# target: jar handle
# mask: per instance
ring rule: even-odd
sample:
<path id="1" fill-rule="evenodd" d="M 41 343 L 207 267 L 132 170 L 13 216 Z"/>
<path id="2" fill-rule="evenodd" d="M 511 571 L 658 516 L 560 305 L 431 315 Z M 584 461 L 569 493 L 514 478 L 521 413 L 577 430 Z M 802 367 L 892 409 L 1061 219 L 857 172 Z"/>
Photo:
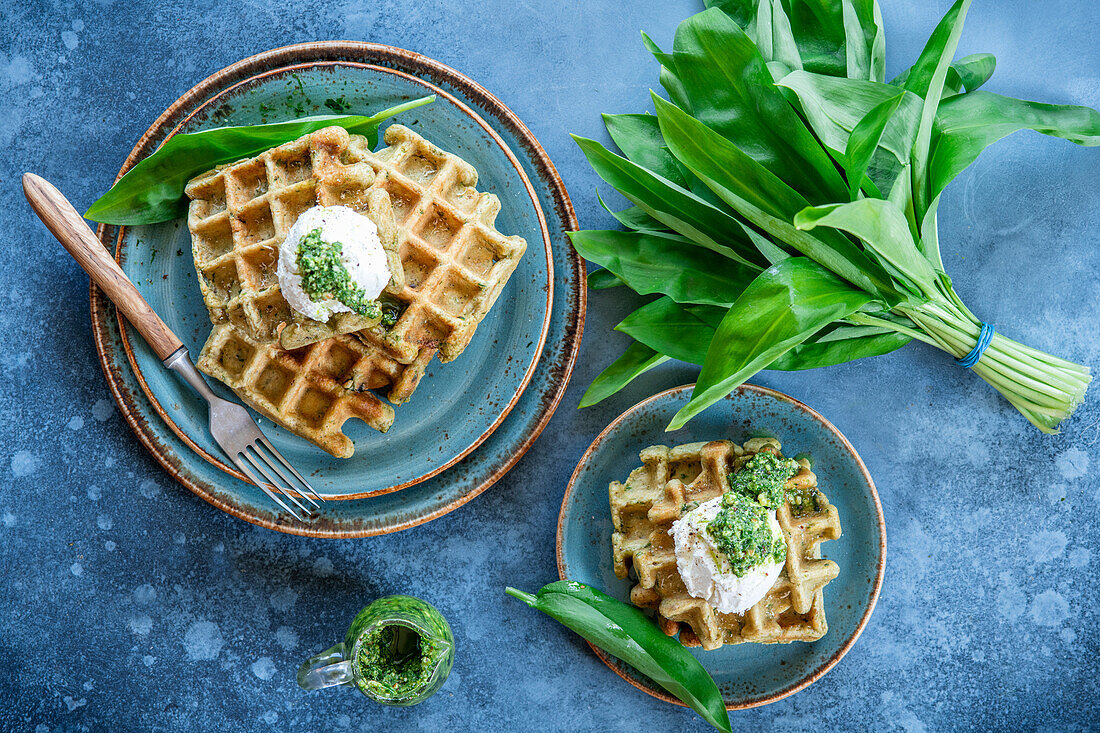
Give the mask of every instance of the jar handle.
<path id="1" fill-rule="evenodd" d="M 303 663 L 299 669 L 297 676 L 297 681 L 302 688 L 308 691 L 312 691 L 333 686 L 350 684 L 353 680 L 352 663 L 346 657 L 346 645 L 342 642 L 310 658 Z"/>

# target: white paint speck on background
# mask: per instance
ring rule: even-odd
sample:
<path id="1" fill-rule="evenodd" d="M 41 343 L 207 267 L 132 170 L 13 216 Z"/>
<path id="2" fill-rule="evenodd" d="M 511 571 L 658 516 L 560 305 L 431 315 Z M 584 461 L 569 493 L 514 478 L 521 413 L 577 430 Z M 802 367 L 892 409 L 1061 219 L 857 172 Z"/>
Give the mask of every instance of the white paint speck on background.
<path id="1" fill-rule="evenodd" d="M 1004 571 L 999 576 L 1001 586 L 996 595 L 995 606 L 997 613 L 1003 620 L 1014 621 L 1022 615 L 1026 607 L 1027 601 L 1026 595 L 1015 580 L 1011 573 Z"/>
<path id="2" fill-rule="evenodd" d="M 276 669 L 273 660 L 269 657 L 262 657 L 253 662 L 250 668 L 253 674 L 258 678 L 262 680 L 269 680 L 274 676 Z"/>
<path id="3" fill-rule="evenodd" d="M 295 631 L 288 626 L 280 626 L 275 633 L 276 642 L 284 649 L 288 651 L 294 650 L 298 644 L 298 637 Z"/>
<path id="4" fill-rule="evenodd" d="M 1057 468 L 1062 476 L 1068 480 L 1073 480 L 1085 475 L 1088 470 L 1090 461 L 1088 454 L 1084 451 L 1078 448 L 1070 448 L 1059 455 L 1055 462 Z"/>
<path id="5" fill-rule="evenodd" d="M 153 625 L 152 619 L 147 615 L 132 617 L 127 624 L 132 632 L 140 636 L 146 636 L 151 632 Z"/>
<path id="6" fill-rule="evenodd" d="M 1071 616 L 1068 602 L 1056 590 L 1047 590 L 1035 597 L 1031 604 L 1030 614 L 1033 621 L 1039 626 L 1059 626 Z"/>
<path id="7" fill-rule="evenodd" d="M 93 417 L 98 421 L 103 422 L 110 418 L 115 409 L 115 405 L 111 400 L 105 399 L 100 399 L 93 405 L 92 410 Z"/>
<path id="8" fill-rule="evenodd" d="M 29 451 L 25 450 L 15 452 L 11 459 L 11 469 L 14 476 L 18 478 L 28 476 L 33 474 L 37 471 L 39 463 L 39 458 Z"/>
<path id="9" fill-rule="evenodd" d="M 183 643 L 184 649 L 187 656 L 191 661 L 208 661 L 216 659 L 219 655 L 224 643 L 220 629 L 217 625 L 209 621 L 198 621 L 190 625 L 185 633 Z"/>
<path id="10" fill-rule="evenodd" d="M 1029 555 L 1038 563 L 1047 563 L 1063 555 L 1067 544 L 1067 538 L 1064 532 L 1058 531 L 1048 531 L 1044 530 L 1034 534 L 1029 541 L 1028 546 Z"/>
<path id="11" fill-rule="evenodd" d="M 284 612 L 289 610 L 296 604 L 298 597 L 298 593 L 293 590 L 288 588 L 284 588 L 272 594 L 270 600 L 272 606 L 275 610 Z"/>
<path id="12" fill-rule="evenodd" d="M 134 603 L 142 605 L 151 603 L 156 600 L 157 594 L 155 588 L 150 584 L 143 584 L 138 586 L 133 590 L 132 595 Z"/>

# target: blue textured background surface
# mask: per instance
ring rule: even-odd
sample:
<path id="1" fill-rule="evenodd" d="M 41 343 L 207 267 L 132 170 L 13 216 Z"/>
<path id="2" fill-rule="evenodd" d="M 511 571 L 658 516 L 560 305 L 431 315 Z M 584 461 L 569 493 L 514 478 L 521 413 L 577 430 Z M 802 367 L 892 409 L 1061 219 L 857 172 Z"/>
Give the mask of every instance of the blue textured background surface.
<path id="1" fill-rule="evenodd" d="M 81 209 L 107 188 L 132 145 L 162 109 L 198 80 L 243 56 L 289 42 L 333 38 L 379 41 L 419 51 L 458 69 L 492 90 L 530 126 L 560 168 L 584 226 L 610 225 L 591 195 L 597 181 L 566 132 L 604 138 L 598 112 L 639 111 L 658 74 L 636 31 L 669 45 L 676 22 L 698 8 L 694 1 L 553 3 L 529 0 L 289 3 L 191 3 L 183 10 L 162 2 L 8 4 L 0 27 L 0 291 L 6 304 L 0 330 L 0 571 L 0 730 L 14 730 L 474 730 L 703 729 L 689 713 L 648 697 L 617 679 L 578 638 L 502 594 L 505 583 L 531 589 L 555 578 L 553 534 L 564 483 L 586 445 L 614 416 L 646 394 L 693 379 L 688 367 L 659 369 L 596 409 L 574 410 L 586 384 L 626 343 L 608 328 L 634 306 L 614 290 L 591 296 L 584 344 L 570 390 L 542 439 L 503 481 L 467 506 L 424 527 L 372 540 L 325 541 L 279 535 L 223 515 L 174 483 L 135 440 L 111 402 L 91 344 L 85 276 L 34 218 L 19 192 L 18 174 L 32 169 L 56 183 Z M 732 714 L 735 728 L 932 730 L 971 726 L 1083 729 L 1099 724 L 1098 559 L 1100 411 L 1094 392 L 1059 437 L 1039 435 L 988 387 L 937 352 L 915 345 L 885 357 L 802 374 L 764 373 L 754 380 L 801 398 L 833 421 L 861 452 L 878 484 L 887 519 L 889 552 L 883 596 L 862 638 L 837 668 L 804 692 L 762 709 Z M 1099 152 L 1024 132 L 993 147 L 949 188 L 940 209 L 946 265 L 971 309 L 1022 341 L 1095 366 L 1100 356 Z M 351 692 L 300 693 L 293 678 L 299 660 L 336 642 L 362 604 L 393 591 L 411 593 L 436 603 L 453 625 L 460 648 L 452 677 L 439 695 L 414 709 L 382 709 Z M 990 90 L 1043 101 L 1100 106 L 1100 5 L 1076 0 L 1045 2 L 975 2 L 959 52 L 993 51 L 1000 59 Z M 883 0 L 890 74 L 911 61 L 948 3 Z"/>

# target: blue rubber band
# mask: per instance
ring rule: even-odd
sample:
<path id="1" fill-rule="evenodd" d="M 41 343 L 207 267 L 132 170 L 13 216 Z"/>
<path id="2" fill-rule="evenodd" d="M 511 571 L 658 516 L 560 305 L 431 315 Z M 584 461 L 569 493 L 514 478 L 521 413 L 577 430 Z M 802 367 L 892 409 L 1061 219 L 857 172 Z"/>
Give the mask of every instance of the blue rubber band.
<path id="1" fill-rule="evenodd" d="M 995 331 L 995 327 L 987 323 L 982 323 L 980 333 L 975 346 L 965 357 L 956 360 L 959 365 L 965 368 L 971 368 L 977 364 L 992 340 Z"/>

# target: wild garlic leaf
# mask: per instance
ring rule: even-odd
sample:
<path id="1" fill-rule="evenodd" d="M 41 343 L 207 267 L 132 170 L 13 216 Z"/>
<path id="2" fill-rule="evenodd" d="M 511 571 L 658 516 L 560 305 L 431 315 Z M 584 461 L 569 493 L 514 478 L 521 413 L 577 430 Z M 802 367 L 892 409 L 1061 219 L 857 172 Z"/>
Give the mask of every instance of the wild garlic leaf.
<path id="1" fill-rule="evenodd" d="M 674 155 L 747 221 L 861 288 L 882 298 L 900 297 L 886 272 L 842 234 L 827 231 L 813 235 L 800 231 L 791 223 L 796 213 L 806 207 L 806 200 L 725 138 L 661 98 L 653 96 L 663 135 Z"/>
<path id="2" fill-rule="evenodd" d="M 959 41 L 967 12 L 972 0 L 957 0 L 937 26 L 905 83 L 906 89 L 924 98 L 920 122 L 913 148 L 913 189 L 915 213 L 919 220 L 926 212 L 932 198 L 929 185 L 929 163 L 932 129 L 943 91 L 945 79 Z"/>
<path id="3" fill-rule="evenodd" d="M 783 354 L 767 366 L 768 370 L 796 371 L 835 365 L 859 359 L 886 354 L 901 348 L 911 341 L 910 337 L 882 327 L 852 325 L 837 323 L 828 325 L 821 331 Z"/>
<path id="4" fill-rule="evenodd" d="M 734 217 L 686 189 L 620 156 L 615 155 L 594 140 L 573 136 L 593 168 L 601 178 L 629 200 L 655 219 L 699 244 L 719 252 L 728 252 L 748 265 L 761 265 L 759 252 L 748 241 Z"/>
<path id="5" fill-rule="evenodd" d="M 728 309 L 711 306 L 696 306 L 691 310 L 667 297 L 662 297 L 634 311 L 615 326 L 615 330 L 628 335 L 656 351 L 688 363 L 702 365 L 715 332 L 715 327 L 698 314 L 698 309 L 705 309 L 721 317 Z"/>
<path id="6" fill-rule="evenodd" d="M 837 201 L 847 188 L 829 157 L 774 84 L 763 58 L 750 38 L 723 12 L 713 9 L 692 16 L 681 23 L 676 32 L 673 56 L 677 75 L 687 95 L 692 116 L 734 144 L 780 179 L 813 202 Z"/>
<path id="7" fill-rule="evenodd" d="M 836 228 L 854 235 L 895 271 L 897 279 L 914 294 L 932 297 L 936 294 L 936 274 L 929 262 L 916 246 L 902 211 L 887 200 L 866 198 L 852 202 L 805 209 L 795 216 L 794 223 L 799 229 L 811 231 L 821 226 Z"/>
<path id="8" fill-rule="evenodd" d="M 794 256 L 767 269 L 746 289 L 726 314 L 712 339 L 690 401 L 674 417 L 667 430 L 677 430 L 695 415 L 724 397 L 752 376 L 829 324 L 846 317 L 873 301 L 867 292 L 855 288 L 808 258 Z"/>
<path id="9" fill-rule="evenodd" d="M 854 201 L 863 185 L 867 169 L 889 123 L 904 98 L 904 91 L 892 98 L 884 101 L 872 108 L 854 128 L 848 140 L 844 155 L 845 171 L 849 186 L 849 198 Z"/>
<path id="10" fill-rule="evenodd" d="M 619 392 L 640 375 L 659 365 L 668 361 L 670 357 L 660 354 L 644 344 L 633 342 L 622 355 L 600 373 L 588 387 L 581 399 L 579 407 L 584 408 L 595 404 Z"/>
<path id="11" fill-rule="evenodd" d="M 322 115 L 260 125 L 219 127 L 192 133 L 180 133 L 169 138 L 151 155 L 137 163 L 85 212 L 85 218 L 104 223 L 126 225 L 147 224 L 167 221 L 184 215 L 188 207 L 183 188 L 192 177 L 222 164 L 238 161 L 328 126 L 338 125 L 353 133 L 367 136 L 372 148 L 377 140 L 377 131 L 381 122 L 393 116 L 434 101 L 433 95 L 400 104 L 369 116 L 353 115 Z"/>
<path id="12" fill-rule="evenodd" d="M 984 149 L 1001 138 L 1018 131 L 1028 129 L 1047 135 L 1062 138 L 1083 146 L 1100 146 L 1100 113 L 1090 107 L 1046 104 L 1007 97 L 985 91 L 977 91 L 949 98 L 943 102 L 937 114 L 929 176 L 931 196 L 935 197 L 963 170 L 976 160 Z"/>
<path id="13" fill-rule="evenodd" d="M 570 581 L 559 581 L 545 586 L 533 595 L 508 587 L 505 592 L 529 606 L 550 616 L 593 644 L 637 669 L 694 710 L 705 720 L 719 730 L 730 733 L 730 722 L 722 697 L 712 677 L 695 657 L 674 638 L 667 635 L 640 609 L 617 600 L 587 585 Z"/>
<path id="14" fill-rule="evenodd" d="M 582 257 L 609 270 L 636 292 L 643 295 L 656 294 L 667 295 L 677 302 L 729 306 L 762 268 L 747 266 L 732 258 L 698 246 L 682 236 L 649 232 L 628 232 L 608 230 L 585 230 L 569 234 L 574 247 Z"/>

